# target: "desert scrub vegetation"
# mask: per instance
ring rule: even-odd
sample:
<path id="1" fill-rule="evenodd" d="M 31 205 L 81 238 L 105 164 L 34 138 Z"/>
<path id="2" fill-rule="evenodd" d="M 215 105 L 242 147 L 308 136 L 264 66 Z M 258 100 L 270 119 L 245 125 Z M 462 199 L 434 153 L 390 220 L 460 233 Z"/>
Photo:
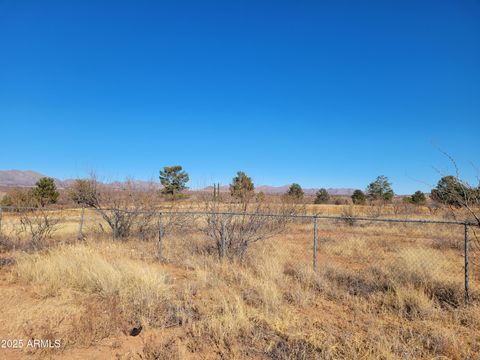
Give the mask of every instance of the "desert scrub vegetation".
<path id="1" fill-rule="evenodd" d="M 219 260 L 217 253 L 198 253 L 204 237 L 199 236 L 188 239 L 191 246 L 181 248 L 182 257 L 172 257 L 168 263 L 159 263 L 147 243 L 140 241 L 89 241 L 55 247 L 35 253 L 17 253 L 12 283 L 29 284 L 41 301 L 62 303 L 63 317 L 55 321 L 46 321 L 51 315 L 48 311 L 31 317 L 28 328 L 22 330 L 34 335 L 52 333 L 68 342 L 65 351 L 72 351 L 80 345 L 95 346 L 107 338 L 124 336 L 134 325 L 143 324 L 145 335 L 153 338 L 138 351 L 142 358 L 154 358 L 159 354 L 173 358 L 251 358 L 266 359 L 409 358 L 413 359 L 439 357 L 458 359 L 472 357 L 479 351 L 479 303 L 467 307 L 451 302 L 458 294 L 449 282 L 443 267 L 419 269 L 409 252 L 401 253 L 397 261 L 362 267 L 361 271 L 351 264 L 324 263 L 316 274 L 296 256 L 301 254 L 286 241 L 282 247 L 278 246 L 279 239 L 287 239 L 281 234 L 279 238 L 253 243 L 250 250 L 243 259 Z M 447 301 L 437 295 L 439 289 L 453 289 Z M 182 244 L 179 238 L 171 239 L 172 244 Z M 358 242 L 353 245 L 365 249 L 367 245 Z"/>
<path id="2" fill-rule="evenodd" d="M 83 240 L 68 244 L 66 240 L 29 253 L 13 252 L 17 264 L 10 266 L 13 286 L 28 287 L 32 293 L 29 305 L 16 304 L 17 311 L 10 310 L 5 314 L 18 320 L 6 325 L 10 332 L 20 331 L 28 337 L 53 336 L 66 340 L 64 351 L 68 354 L 83 346 L 98 347 L 108 341 L 127 342 L 132 328 L 142 325 L 141 339 L 150 339 L 136 350 L 139 358 L 150 359 L 160 358 L 307 359 L 368 358 L 396 359 L 473 358 L 480 350 L 480 313 L 478 292 L 474 292 L 470 306 L 464 306 L 461 247 L 452 245 L 462 240 L 462 235 L 447 226 L 407 226 L 368 222 L 350 224 L 343 220 L 318 222 L 318 273 L 312 271 L 312 223 L 300 220 L 273 222 L 261 220 L 261 211 L 276 211 L 280 214 L 299 211 L 282 205 L 270 210 L 264 205 L 258 209 L 248 203 L 249 212 L 260 211 L 251 224 L 242 216 L 222 218 L 214 214 L 202 217 L 163 216 L 163 259 L 158 258 L 158 243 L 135 232 L 120 240 L 90 234 Z M 210 204 L 210 210 L 232 211 L 243 208 L 243 204 Z M 225 236 L 226 256 L 218 257 L 221 236 Z M 248 242 L 245 251 L 236 252 L 233 244 L 242 244 L 242 235 Z M 115 345 L 110 348 L 115 358 Z"/>
<path id="3" fill-rule="evenodd" d="M 207 203 L 205 210 L 205 224 L 201 228 L 203 233 L 208 237 L 214 240 L 219 256 L 231 259 L 243 260 L 252 244 L 266 240 L 282 233 L 286 230 L 287 225 L 292 222 L 289 216 L 295 214 L 295 208 L 288 206 L 273 210 L 265 205 L 258 205 L 254 207 L 250 207 L 248 214 L 241 211 L 238 206 L 231 205 L 229 211 L 220 213 L 216 204 Z M 276 216 L 268 216 L 273 213 Z"/>
<path id="4" fill-rule="evenodd" d="M 60 226 L 60 223 L 65 220 L 61 213 L 57 213 L 41 208 L 37 209 L 31 208 L 25 208 L 21 209 L 6 209 L 9 211 L 1 211 L 0 216 L 1 229 L 0 236 L 0 250 L 6 251 L 15 249 L 27 251 L 34 251 L 39 250 L 49 245 Z"/>

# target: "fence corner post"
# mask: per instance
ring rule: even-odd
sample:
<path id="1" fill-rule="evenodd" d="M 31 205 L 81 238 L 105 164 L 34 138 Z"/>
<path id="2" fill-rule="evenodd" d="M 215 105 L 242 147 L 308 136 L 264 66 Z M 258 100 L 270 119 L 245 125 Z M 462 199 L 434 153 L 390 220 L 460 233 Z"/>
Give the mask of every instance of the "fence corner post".
<path id="1" fill-rule="evenodd" d="M 315 273 L 317 270 L 317 216 L 314 216 L 314 231 L 313 250 L 313 269 Z"/>
<path id="2" fill-rule="evenodd" d="M 464 266 L 465 276 L 464 283 L 465 289 L 464 287 L 465 295 L 465 304 L 468 304 L 469 300 L 469 247 L 468 228 L 468 224 L 466 221 L 464 224 Z"/>

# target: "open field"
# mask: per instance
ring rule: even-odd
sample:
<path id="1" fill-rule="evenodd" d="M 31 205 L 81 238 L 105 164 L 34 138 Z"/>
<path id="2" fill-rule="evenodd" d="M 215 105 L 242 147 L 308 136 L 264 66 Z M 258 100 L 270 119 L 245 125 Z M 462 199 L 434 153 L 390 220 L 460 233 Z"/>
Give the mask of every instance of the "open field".
<path id="1" fill-rule="evenodd" d="M 11 236 L 17 247 L 2 250 L 0 271 L 2 339 L 61 339 L 61 349 L 38 349 L 0 350 L 7 358 L 124 359 L 254 358 L 263 359 L 336 359 L 340 358 L 407 359 L 425 358 L 475 359 L 480 351 L 480 293 L 478 249 L 472 249 L 470 261 L 471 300 L 468 306 L 464 304 L 464 284 L 463 227 L 458 225 L 364 223 L 333 220 L 318 220 L 317 272 L 313 272 L 313 225 L 311 221 L 299 219 L 289 223 L 283 232 L 251 245 L 243 261 L 219 258 L 213 240 L 200 230 L 203 219 L 186 219 L 181 229 L 169 228 L 162 238 L 162 262 L 155 228 L 145 236 L 133 235 L 126 239 L 113 240 L 101 218 L 87 210 L 84 225 L 85 240 L 77 240 L 80 210 L 73 209 L 52 212 L 60 220 L 57 230 L 41 249 L 21 251 L 28 239 Z M 355 216 L 377 216 L 401 218 L 444 219 L 446 214 L 431 214 L 427 208 L 408 214 L 391 208 L 326 206 L 308 206 L 305 212 L 339 215 L 351 210 Z M 3 213 L 2 233 L 14 234 L 19 222 L 19 214 Z M 140 325 L 144 328 L 138 337 L 129 336 L 129 332 Z M 165 216 L 165 228 L 170 220 Z"/>
<path id="2" fill-rule="evenodd" d="M 0 0 L 0 152 L 0 360 L 452 360 L 480 360 L 480 151 L 478 130 L 480 122 L 480 0 L 444 1 L 31 1 Z"/>

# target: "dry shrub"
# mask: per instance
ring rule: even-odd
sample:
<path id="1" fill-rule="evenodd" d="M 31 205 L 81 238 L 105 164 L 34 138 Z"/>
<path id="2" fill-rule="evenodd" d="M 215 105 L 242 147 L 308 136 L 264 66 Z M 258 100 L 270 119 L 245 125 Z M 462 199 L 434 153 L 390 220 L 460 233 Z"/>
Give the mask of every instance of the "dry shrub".
<path id="1" fill-rule="evenodd" d="M 87 245 L 78 244 L 76 245 L 62 246 L 43 254 L 21 254 L 17 259 L 17 275 L 20 280 L 35 285 L 40 295 L 48 297 L 57 295 L 66 290 L 73 290 L 88 294 L 97 294 L 101 299 L 117 298 L 120 307 L 127 318 L 134 322 L 143 320 L 150 324 L 160 324 L 163 320 L 162 316 L 170 285 L 166 276 L 155 266 L 122 258 L 109 260 Z"/>
<path id="2" fill-rule="evenodd" d="M 18 242 L 23 245 L 19 248 L 26 250 L 39 250 L 46 246 L 46 241 L 51 238 L 58 228 L 60 217 L 54 217 L 51 211 L 43 209 L 36 209 L 31 211 L 29 210 L 20 212 L 20 225 L 16 230 L 16 235 L 19 240 Z M 20 239 L 23 239 L 26 238 L 26 242 L 21 243 Z"/>
<path id="3" fill-rule="evenodd" d="M 218 205 L 214 203 L 207 203 L 205 211 L 206 213 L 206 227 L 202 229 L 204 233 L 215 241 L 219 256 L 225 256 L 231 259 L 244 259 L 248 249 L 254 243 L 271 238 L 284 232 L 288 224 L 292 222 L 292 218 L 288 216 L 295 214 L 297 210 L 295 207 L 285 205 L 279 208 L 275 208 L 269 207 L 263 204 L 259 204 L 254 208 L 241 210 L 238 205 L 231 205 L 228 211 L 219 211 Z M 268 216 L 272 214 L 276 216 Z"/>
<path id="4" fill-rule="evenodd" d="M 158 199 L 158 192 L 153 184 L 149 184 L 146 189 L 138 186 L 133 180 L 129 180 L 120 188 L 116 189 L 99 184 L 93 179 L 94 194 L 92 196 L 89 206 L 93 207 L 103 219 L 112 232 L 113 239 L 124 239 L 136 233 L 145 238 L 152 236 L 152 227 L 155 228 L 155 206 Z M 102 225 L 99 226 L 104 230 Z"/>

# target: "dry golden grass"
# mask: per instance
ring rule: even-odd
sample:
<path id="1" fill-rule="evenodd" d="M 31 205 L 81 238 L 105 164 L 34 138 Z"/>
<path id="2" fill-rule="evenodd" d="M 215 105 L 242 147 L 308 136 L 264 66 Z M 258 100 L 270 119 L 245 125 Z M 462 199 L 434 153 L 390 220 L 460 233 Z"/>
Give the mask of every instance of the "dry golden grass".
<path id="1" fill-rule="evenodd" d="M 162 319 L 157 317 L 157 311 L 163 307 L 169 291 L 168 277 L 156 266 L 120 257 L 115 258 L 103 256 L 98 250 L 93 247 L 81 244 L 56 247 L 43 254 L 20 254 L 17 258 L 16 274 L 19 281 L 36 286 L 37 293 L 43 297 L 57 296 L 66 291 L 73 291 L 97 295 L 103 299 L 116 298 L 123 312 L 135 321 L 147 320 L 149 324 L 158 324 Z"/>
<path id="2" fill-rule="evenodd" d="M 2 270 L 11 279 L 2 285 L 5 289 L 1 319 L 6 325 L 1 335 L 27 337 L 62 338 L 65 346 L 62 351 L 23 353 L 21 356 L 73 358 L 111 358 L 156 359 L 160 358 L 305 359 L 426 359 L 439 358 L 458 359 L 475 358 L 480 351 L 480 311 L 477 282 L 473 290 L 474 298 L 468 307 L 463 304 L 463 261 L 458 243 L 462 235 L 449 227 L 392 226 L 388 224 L 369 224 L 349 226 L 342 222 L 326 221 L 319 225 L 318 272 L 312 272 L 312 224 L 300 222 L 292 225 L 286 234 L 253 245 L 243 263 L 219 260 L 210 240 L 195 232 L 167 236 L 164 240 L 165 263 L 159 263 L 155 243 L 134 239 L 116 241 L 91 235 L 83 242 L 55 245 L 40 252 L 5 254 L 16 258 L 16 265 Z M 124 334 L 139 323 L 145 326 L 138 343 Z"/>

